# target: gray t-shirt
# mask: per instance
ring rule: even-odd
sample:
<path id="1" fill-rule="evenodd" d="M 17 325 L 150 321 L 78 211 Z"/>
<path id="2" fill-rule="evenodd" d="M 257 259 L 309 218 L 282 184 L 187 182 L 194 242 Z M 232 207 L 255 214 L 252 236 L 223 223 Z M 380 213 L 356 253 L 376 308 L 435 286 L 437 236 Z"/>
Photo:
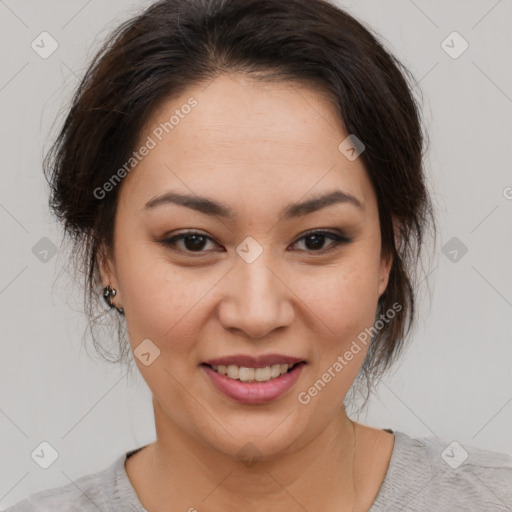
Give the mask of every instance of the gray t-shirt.
<path id="1" fill-rule="evenodd" d="M 413 438 L 401 432 L 384 429 L 395 434 L 395 443 L 387 472 L 376 499 L 368 512 L 512 512 L 512 456 L 444 440 L 434 436 Z M 81 477 L 73 483 L 32 494 L 26 499 L 9 508 L 6 512 L 63 511 L 80 511 L 101 512 L 114 511 L 125 512 L 129 511 L 146 512 L 128 478 L 124 464 L 127 458 L 143 447 L 121 454 L 111 466 L 101 471 Z"/>

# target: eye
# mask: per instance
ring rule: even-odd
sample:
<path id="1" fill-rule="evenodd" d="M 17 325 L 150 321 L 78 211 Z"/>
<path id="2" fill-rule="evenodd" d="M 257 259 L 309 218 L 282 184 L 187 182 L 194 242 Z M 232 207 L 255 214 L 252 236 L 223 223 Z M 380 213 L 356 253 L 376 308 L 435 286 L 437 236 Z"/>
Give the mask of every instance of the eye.
<path id="1" fill-rule="evenodd" d="M 351 243 L 351 239 L 337 232 L 322 230 L 314 230 L 305 234 L 294 243 L 292 247 L 304 241 L 307 252 L 317 252 L 324 253 L 335 249 L 338 245 Z M 187 253 L 197 253 L 212 252 L 204 249 L 208 242 L 214 243 L 212 238 L 199 232 L 189 231 L 167 238 L 160 241 L 164 246 Z M 324 250 L 324 245 L 327 240 L 331 240 L 332 243 L 327 246 Z M 179 242 L 183 245 L 178 246 Z"/>
<path id="2" fill-rule="evenodd" d="M 315 230 L 307 233 L 297 240 L 294 245 L 298 244 L 300 242 L 304 240 L 307 252 L 320 252 L 324 253 L 333 250 L 341 244 L 349 244 L 352 240 L 338 233 L 324 230 Z M 331 244 L 327 246 L 327 249 L 322 249 L 326 240 L 332 240 Z"/>
<path id="3" fill-rule="evenodd" d="M 177 247 L 178 242 L 183 242 L 183 246 L 177 249 L 183 252 L 199 252 L 197 253 L 205 252 L 203 249 L 207 241 L 213 241 L 210 237 L 198 232 L 188 231 L 163 240 L 160 242 L 166 246 L 170 246 L 173 248 Z"/>

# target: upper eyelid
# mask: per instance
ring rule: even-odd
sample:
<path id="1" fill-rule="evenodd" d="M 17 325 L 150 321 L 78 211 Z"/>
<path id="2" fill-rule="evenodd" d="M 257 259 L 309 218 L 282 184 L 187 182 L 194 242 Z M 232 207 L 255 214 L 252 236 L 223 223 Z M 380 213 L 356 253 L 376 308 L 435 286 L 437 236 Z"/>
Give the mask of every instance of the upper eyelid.
<path id="1" fill-rule="evenodd" d="M 335 231 L 331 228 L 314 228 L 299 235 L 293 243 L 294 245 L 309 235 L 319 234 L 327 236 L 334 243 L 327 246 L 351 242 L 352 238 L 344 233 Z M 187 230 L 189 231 L 180 232 L 164 237 L 162 241 L 164 243 L 171 240 L 175 242 L 182 241 L 184 236 L 191 235 L 189 236 L 196 235 L 201 236 L 218 245 L 215 239 L 208 235 L 196 230 Z M 184 251 L 190 253 L 195 253 L 199 254 L 203 252 L 209 252 L 207 251 Z M 310 252 L 322 252 L 320 251 L 307 251 Z"/>
<path id="2" fill-rule="evenodd" d="M 296 240 L 299 240 L 304 237 L 310 235 L 318 233 L 328 235 L 330 234 L 344 238 L 342 237 L 349 239 L 350 237 L 342 232 L 337 232 L 331 228 L 315 228 L 307 231 L 297 236 Z M 210 240 L 215 241 L 214 238 L 207 234 L 200 231 L 191 230 L 187 231 L 179 232 L 169 235 L 165 235 L 163 239 L 171 239 L 179 236 L 194 235 L 202 236 Z"/>

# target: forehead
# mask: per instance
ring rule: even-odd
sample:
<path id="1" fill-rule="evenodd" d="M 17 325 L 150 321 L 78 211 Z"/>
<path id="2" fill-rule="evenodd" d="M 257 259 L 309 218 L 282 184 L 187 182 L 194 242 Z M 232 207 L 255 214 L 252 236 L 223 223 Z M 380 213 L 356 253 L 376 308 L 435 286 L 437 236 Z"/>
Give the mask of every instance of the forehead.
<path id="1" fill-rule="evenodd" d="M 350 161 L 339 150 L 340 143 L 348 136 L 335 106 L 321 90 L 291 82 L 259 82 L 242 75 L 221 75 L 211 82 L 188 88 L 182 95 L 163 102 L 153 114 L 141 132 L 137 148 L 151 140 L 152 148 L 125 180 L 137 183 L 128 191 L 138 203 L 166 190 L 214 196 L 231 205 L 234 200 L 245 202 L 258 198 L 260 206 L 299 200 L 309 193 L 316 194 L 327 190 L 340 189 L 359 198 L 363 204 L 372 200 L 373 191 L 361 159 Z"/>

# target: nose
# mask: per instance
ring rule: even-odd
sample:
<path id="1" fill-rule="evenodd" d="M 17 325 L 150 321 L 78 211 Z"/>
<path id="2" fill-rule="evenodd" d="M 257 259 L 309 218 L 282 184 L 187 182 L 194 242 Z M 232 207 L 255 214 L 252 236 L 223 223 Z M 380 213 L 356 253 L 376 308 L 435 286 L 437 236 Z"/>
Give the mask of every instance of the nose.
<path id="1" fill-rule="evenodd" d="M 224 328 L 231 331 L 240 331 L 247 337 L 258 339 L 267 336 L 275 330 L 291 325 L 294 315 L 293 299 L 294 295 L 288 286 L 283 272 L 279 270 L 279 266 L 271 262 L 264 251 L 256 260 L 249 263 L 240 257 L 235 260 L 234 267 L 223 282 L 224 289 L 223 298 L 219 306 L 218 313 L 219 319 Z"/>

